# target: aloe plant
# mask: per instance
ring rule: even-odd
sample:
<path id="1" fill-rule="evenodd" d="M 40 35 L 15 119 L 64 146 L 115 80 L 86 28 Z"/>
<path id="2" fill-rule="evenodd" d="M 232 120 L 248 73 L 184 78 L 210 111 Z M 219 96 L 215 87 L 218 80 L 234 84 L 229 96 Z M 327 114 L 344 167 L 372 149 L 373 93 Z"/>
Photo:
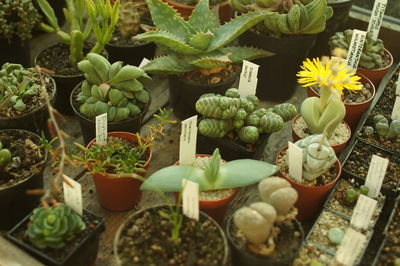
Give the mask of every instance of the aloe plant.
<path id="1" fill-rule="evenodd" d="M 272 53 L 255 48 L 248 47 L 226 46 L 247 30 L 264 19 L 268 12 L 260 11 L 247 13 L 237 17 L 221 26 L 217 17 L 209 8 L 209 0 L 200 0 L 194 10 L 188 21 L 185 21 L 175 10 L 162 0 L 146 0 L 156 29 L 148 32 L 137 35 L 134 39 L 145 41 L 154 42 L 159 46 L 166 49 L 168 54 L 154 59 L 142 68 L 149 73 L 178 74 L 200 69 L 206 69 L 222 67 L 239 62 L 272 55 Z"/>
<path id="2" fill-rule="evenodd" d="M 206 165 L 204 170 L 192 166 L 182 165 L 176 165 L 167 167 L 159 170 L 154 173 L 144 181 L 141 187 L 142 190 L 159 190 L 169 192 L 177 192 L 182 190 L 182 180 L 185 179 L 198 183 L 201 191 L 234 188 L 250 185 L 258 182 L 274 174 L 278 169 L 278 167 L 265 162 L 249 159 L 243 159 L 231 161 L 221 165 L 221 157 L 217 148 L 213 154 L 208 164 Z"/>

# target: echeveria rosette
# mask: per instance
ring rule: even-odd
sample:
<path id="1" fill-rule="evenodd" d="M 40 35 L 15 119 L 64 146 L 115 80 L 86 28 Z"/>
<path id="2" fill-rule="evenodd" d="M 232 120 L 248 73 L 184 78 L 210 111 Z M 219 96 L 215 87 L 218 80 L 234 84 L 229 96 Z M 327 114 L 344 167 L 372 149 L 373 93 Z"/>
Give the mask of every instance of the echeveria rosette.
<path id="1" fill-rule="evenodd" d="M 234 160 L 224 164 L 220 164 L 221 157 L 217 148 L 213 154 L 210 161 L 206 166 L 204 170 L 190 166 L 182 165 L 176 165 L 167 167 L 159 170 L 154 173 L 144 181 L 141 187 L 142 190 L 159 190 L 167 192 L 177 192 L 182 190 L 182 180 L 185 179 L 198 183 L 201 191 L 235 188 L 250 185 L 258 182 L 274 174 L 279 168 L 266 162 L 249 159 Z"/>
<path id="2" fill-rule="evenodd" d="M 33 213 L 30 217 L 30 223 L 26 232 L 28 237 L 34 246 L 40 249 L 50 248 L 55 249 L 63 248 L 66 244 L 80 233 L 86 229 L 86 225 L 83 221 L 81 217 L 65 204 L 60 203 L 58 207 L 54 205 L 47 208 L 41 207 L 34 209 Z"/>
<path id="3" fill-rule="evenodd" d="M 320 89 L 320 97 L 309 97 L 303 101 L 300 112 L 312 134 L 319 134 L 326 132 L 327 137 L 331 136 L 338 125 L 342 122 L 346 112 L 344 104 L 341 98 L 344 89 L 355 92 L 361 89 L 363 85 L 359 82 L 360 77 L 356 76 L 344 63 L 337 60 L 324 58 L 322 62 L 318 57 L 312 60 L 308 59 L 304 61 L 300 72 L 296 75 L 299 77 L 298 82 L 302 84 L 306 87 L 313 85 L 317 85 Z"/>
<path id="4" fill-rule="evenodd" d="M 200 69 L 204 69 L 222 67 L 232 64 L 242 62 L 242 60 L 250 60 L 273 55 L 272 53 L 259 49 L 250 47 L 226 46 L 247 30 L 263 20 L 268 13 L 263 11 L 251 12 L 245 14 L 237 17 L 221 26 L 217 17 L 209 8 L 209 0 L 200 0 L 194 10 L 188 21 L 185 21 L 175 10 L 162 0 L 147 0 L 154 24 L 156 28 L 155 30 L 140 34 L 135 37 L 136 40 L 154 42 L 159 46 L 167 50 L 167 55 L 156 58 L 152 60 L 142 68 L 148 73 L 167 74 L 178 74 Z"/>

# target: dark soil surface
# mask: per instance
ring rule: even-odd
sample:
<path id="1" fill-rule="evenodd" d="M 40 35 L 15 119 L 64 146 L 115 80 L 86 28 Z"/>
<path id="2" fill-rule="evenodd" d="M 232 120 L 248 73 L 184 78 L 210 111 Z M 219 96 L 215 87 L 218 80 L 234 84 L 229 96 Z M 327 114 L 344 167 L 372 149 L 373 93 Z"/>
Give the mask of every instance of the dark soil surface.
<path id="1" fill-rule="evenodd" d="M 0 170 L 0 188 L 10 186 L 18 183 L 33 175 L 40 173 L 45 162 L 45 152 L 43 149 L 39 149 L 38 145 L 40 145 L 39 140 L 33 137 L 33 136 L 22 131 L 12 131 L 12 133 L 1 131 L 0 134 L 0 142 L 2 143 L 3 147 L 9 149 L 12 155 L 12 160 L 4 169 Z"/>
<path id="2" fill-rule="evenodd" d="M 241 66 L 239 65 L 230 65 L 226 67 L 221 71 L 209 75 L 205 75 L 200 72 L 201 71 L 196 70 L 191 72 L 184 73 L 182 76 L 184 79 L 189 80 L 193 82 L 204 84 L 212 84 L 223 83 L 235 77 L 241 70 Z"/>
<path id="3" fill-rule="evenodd" d="M 177 244 L 170 239 L 172 226 L 171 221 L 158 215 L 159 210 L 169 213 L 168 207 L 162 207 L 160 208 L 147 210 L 141 213 L 141 215 L 129 220 L 122 232 L 118 244 L 118 251 L 121 265 L 203 265 L 207 266 L 218 265 L 223 265 L 224 252 L 224 242 L 218 228 L 214 223 L 200 215 L 199 223 L 184 216 L 182 226 L 180 230 L 179 243 Z"/>
<path id="4" fill-rule="evenodd" d="M 113 35 L 109 43 L 109 44 L 117 46 L 122 46 L 129 47 L 133 46 L 134 47 L 141 46 L 146 44 L 149 42 L 134 40 L 135 35 L 130 37 L 131 38 L 125 38 L 120 32 L 116 26 Z M 138 34 L 143 32 L 139 30 Z"/>

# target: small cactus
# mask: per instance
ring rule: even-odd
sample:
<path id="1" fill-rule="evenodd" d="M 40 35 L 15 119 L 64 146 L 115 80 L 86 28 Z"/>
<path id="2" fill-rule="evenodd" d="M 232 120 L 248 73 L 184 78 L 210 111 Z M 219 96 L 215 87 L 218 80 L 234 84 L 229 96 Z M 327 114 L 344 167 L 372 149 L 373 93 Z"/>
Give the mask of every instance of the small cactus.
<path id="1" fill-rule="evenodd" d="M 231 127 L 230 123 L 226 120 L 222 120 L 210 118 L 204 118 L 199 122 L 198 129 L 200 133 L 201 134 L 205 136 L 211 137 L 220 138 L 224 137 L 231 129 Z"/>
<path id="2" fill-rule="evenodd" d="M 10 163 L 11 159 L 11 153 L 8 149 L 4 148 L 3 147 L 2 143 L 0 141 L 0 170 L 3 169 Z"/>
<path id="3" fill-rule="evenodd" d="M 233 118 L 238 110 L 240 103 L 239 99 L 216 95 L 217 96 L 203 97 L 198 100 L 195 105 L 196 111 L 203 115 L 214 118 L 223 119 Z"/>
<path id="4" fill-rule="evenodd" d="M 140 28 L 141 19 L 142 15 L 149 11 L 145 2 L 140 1 L 128 0 L 122 0 L 119 9 L 119 17 L 117 25 L 120 32 L 124 38 L 128 39 L 137 34 Z"/>

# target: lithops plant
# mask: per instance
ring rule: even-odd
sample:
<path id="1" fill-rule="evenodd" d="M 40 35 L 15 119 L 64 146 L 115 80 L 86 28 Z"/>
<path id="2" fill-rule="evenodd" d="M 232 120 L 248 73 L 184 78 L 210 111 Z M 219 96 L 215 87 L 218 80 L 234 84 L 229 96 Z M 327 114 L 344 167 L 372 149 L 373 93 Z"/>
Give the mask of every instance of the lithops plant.
<path id="1" fill-rule="evenodd" d="M 367 33 L 366 39 L 364 45 L 360 59 L 359 66 L 360 67 L 368 69 L 378 69 L 384 67 L 384 56 L 385 58 L 383 41 L 380 39 L 374 40 L 371 33 Z M 347 58 L 349 48 L 353 34 L 353 30 L 349 29 L 343 32 L 338 32 L 333 35 L 329 40 L 329 44 L 331 48 L 331 55 L 343 58 Z"/>
<path id="2" fill-rule="evenodd" d="M 274 35 L 280 36 L 284 34 L 315 34 L 321 32 L 325 29 L 326 22 L 333 14 L 332 8 L 328 6 L 326 0 L 255 0 L 230 0 L 230 5 L 236 10 L 242 12 L 246 12 L 254 10 L 264 10 L 270 12 L 270 13 L 258 27 L 262 32 L 266 30 Z"/>
<path id="3" fill-rule="evenodd" d="M 392 120 L 390 124 L 388 120 L 382 115 L 378 115 L 373 116 L 373 121 L 375 129 L 374 131 L 372 128 L 372 133 L 368 131 L 367 126 L 364 130 L 365 134 L 367 135 L 371 135 L 376 131 L 380 136 L 390 138 L 394 138 L 400 136 L 400 121 L 398 120 Z M 371 131 L 370 128 L 369 131 Z"/>
<path id="4" fill-rule="evenodd" d="M 129 65 L 122 66 L 122 62 L 118 61 L 111 65 L 104 57 L 95 53 L 89 53 L 86 59 L 78 63 L 78 68 L 83 71 L 86 79 L 82 84 L 82 89 L 78 96 L 77 100 L 82 104 L 79 109 L 80 113 L 89 118 L 94 118 L 99 114 L 107 113 L 108 121 L 122 121 L 135 116 L 144 110 L 145 106 L 149 105 L 150 97 L 142 83 L 144 79 L 151 79 L 144 71 L 137 67 Z"/>
<path id="5" fill-rule="evenodd" d="M 360 194 L 367 195 L 368 195 L 369 189 L 367 186 L 363 185 L 362 184 L 359 189 L 349 188 L 344 192 L 344 199 L 349 203 L 354 203 L 358 198 Z"/>
<path id="6" fill-rule="evenodd" d="M 9 149 L 3 148 L 3 146 L 1 142 L 0 143 L 0 170 L 4 169 L 10 162 L 11 160 L 11 153 Z"/>
<path id="7" fill-rule="evenodd" d="M 146 3 L 143 1 L 125 0 L 120 1 L 119 13 L 119 17 L 117 25 L 119 31 L 124 38 L 129 39 L 133 36 L 137 34 L 140 28 L 141 19 L 142 15 L 149 11 L 148 10 Z"/>

